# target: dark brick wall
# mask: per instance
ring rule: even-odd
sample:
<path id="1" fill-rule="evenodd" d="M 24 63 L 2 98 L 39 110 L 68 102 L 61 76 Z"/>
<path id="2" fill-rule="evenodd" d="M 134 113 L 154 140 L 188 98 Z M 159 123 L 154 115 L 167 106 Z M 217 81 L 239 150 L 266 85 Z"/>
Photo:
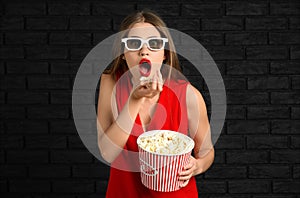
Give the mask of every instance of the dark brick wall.
<path id="1" fill-rule="evenodd" d="M 110 168 L 101 163 L 90 154 L 81 142 L 72 119 L 71 104 L 71 96 L 74 77 L 81 62 L 87 53 L 99 42 L 116 31 L 122 18 L 130 12 L 138 9 L 149 8 L 159 13 L 170 27 L 189 34 L 203 44 L 217 63 L 225 82 L 228 102 L 228 108 L 225 126 L 215 147 L 216 155 L 214 164 L 206 173 L 197 177 L 201 197 L 219 198 L 223 197 L 260 198 L 300 198 L 300 152 L 299 147 L 300 89 L 300 44 L 299 27 L 300 5 L 299 1 L 281 0 L 224 1 L 219 0 L 207 1 L 134 1 L 117 3 L 108 1 L 42 1 L 35 0 L 25 1 L 6 1 L 0 3 L 1 26 L 0 41 L 0 103 L 1 109 L 0 120 L 0 187 L 1 197 L 10 198 L 16 197 L 37 198 L 53 197 L 58 198 L 81 198 L 104 197 Z M 193 68 L 183 64 L 184 72 L 195 86 L 207 93 L 205 83 L 195 73 Z"/>

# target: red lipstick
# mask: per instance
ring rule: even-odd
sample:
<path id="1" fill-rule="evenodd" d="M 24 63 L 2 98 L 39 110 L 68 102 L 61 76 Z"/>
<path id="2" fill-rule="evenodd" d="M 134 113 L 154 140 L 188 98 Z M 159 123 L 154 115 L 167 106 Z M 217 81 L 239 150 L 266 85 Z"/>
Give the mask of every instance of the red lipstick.
<path id="1" fill-rule="evenodd" d="M 150 75 L 151 71 L 151 61 L 145 58 L 144 58 L 140 60 L 139 65 L 139 69 L 141 76 L 149 77 L 148 76 Z"/>

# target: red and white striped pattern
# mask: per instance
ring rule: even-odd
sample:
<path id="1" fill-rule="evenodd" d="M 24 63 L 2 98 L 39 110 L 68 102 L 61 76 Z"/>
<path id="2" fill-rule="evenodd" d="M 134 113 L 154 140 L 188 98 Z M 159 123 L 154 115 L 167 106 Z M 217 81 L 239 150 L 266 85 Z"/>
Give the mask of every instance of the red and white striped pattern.
<path id="1" fill-rule="evenodd" d="M 191 150 L 187 153 L 179 155 L 166 155 L 151 153 L 146 151 L 139 147 L 139 154 L 141 169 L 141 180 L 144 185 L 150 189 L 157 191 L 165 192 L 169 192 L 173 191 L 178 190 L 183 182 L 178 180 L 178 174 L 182 171 L 184 167 L 189 161 L 191 154 Z"/>

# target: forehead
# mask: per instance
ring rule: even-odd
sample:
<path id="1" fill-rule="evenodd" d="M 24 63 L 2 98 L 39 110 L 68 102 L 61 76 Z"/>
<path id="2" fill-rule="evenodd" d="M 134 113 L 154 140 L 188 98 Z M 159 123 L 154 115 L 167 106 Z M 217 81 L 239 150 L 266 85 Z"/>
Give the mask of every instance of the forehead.
<path id="1" fill-rule="evenodd" d="M 135 37 L 133 36 L 144 38 L 155 37 L 159 37 L 161 36 L 159 32 L 152 24 L 148 23 L 137 23 L 132 26 L 128 33 L 128 37 Z"/>

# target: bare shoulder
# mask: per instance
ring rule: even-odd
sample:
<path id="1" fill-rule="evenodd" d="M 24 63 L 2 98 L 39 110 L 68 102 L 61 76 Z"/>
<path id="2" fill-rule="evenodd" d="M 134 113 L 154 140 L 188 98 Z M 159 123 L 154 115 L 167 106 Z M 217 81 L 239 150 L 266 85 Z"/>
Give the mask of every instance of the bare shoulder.
<path id="1" fill-rule="evenodd" d="M 103 88 L 105 89 L 113 87 L 115 85 L 115 81 L 112 75 L 110 74 L 102 74 L 101 77 L 100 85 L 100 89 Z"/>
<path id="2" fill-rule="evenodd" d="M 193 85 L 189 84 L 187 87 L 187 91 L 186 95 L 187 105 L 188 108 L 196 108 L 194 107 L 198 106 L 202 109 L 206 109 L 206 106 L 202 95 Z"/>

